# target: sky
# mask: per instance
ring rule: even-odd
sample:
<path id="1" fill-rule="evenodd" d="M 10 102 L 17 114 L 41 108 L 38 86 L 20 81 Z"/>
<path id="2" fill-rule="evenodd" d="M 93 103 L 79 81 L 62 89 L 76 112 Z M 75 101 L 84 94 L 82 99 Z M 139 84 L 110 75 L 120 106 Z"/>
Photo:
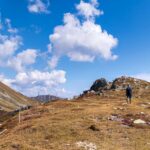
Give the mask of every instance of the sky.
<path id="1" fill-rule="evenodd" d="M 14 0 L 10 2 L 10 0 L 0 0 L 0 81 L 1 81 L 18 91 L 28 96 L 36 96 L 39 94 L 50 94 L 63 97 L 70 97 L 77 95 L 90 88 L 91 84 L 97 79 L 103 77 L 110 81 L 120 76 L 130 76 L 150 81 L 150 41 L 149 43 L 150 35 L 150 0 L 75 0 L 71 1 L 63 0 Z"/>

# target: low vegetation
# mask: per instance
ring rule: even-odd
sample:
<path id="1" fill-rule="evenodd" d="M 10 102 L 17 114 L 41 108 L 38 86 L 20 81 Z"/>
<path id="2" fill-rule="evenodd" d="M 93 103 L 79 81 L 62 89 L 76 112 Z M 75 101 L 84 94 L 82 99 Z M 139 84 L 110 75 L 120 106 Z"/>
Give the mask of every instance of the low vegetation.
<path id="1" fill-rule="evenodd" d="M 143 98 L 133 98 L 132 104 L 126 104 L 126 100 L 124 96 L 124 92 L 118 91 L 110 91 L 101 96 L 93 95 L 88 96 L 87 94 L 75 100 L 71 101 L 57 101 L 46 104 L 35 106 L 29 110 L 21 112 L 21 120 L 19 124 L 18 118 L 18 114 L 6 122 L 5 121 L 1 127 L 1 131 L 6 129 L 8 130 L 0 135 L 0 149 L 17 150 L 85 150 L 142 150 L 146 150 L 150 149 L 150 100 L 148 95 Z M 144 120 L 147 123 L 143 124 L 134 124 L 133 122 L 138 119 Z M 130 119 L 131 123 L 128 123 Z"/>

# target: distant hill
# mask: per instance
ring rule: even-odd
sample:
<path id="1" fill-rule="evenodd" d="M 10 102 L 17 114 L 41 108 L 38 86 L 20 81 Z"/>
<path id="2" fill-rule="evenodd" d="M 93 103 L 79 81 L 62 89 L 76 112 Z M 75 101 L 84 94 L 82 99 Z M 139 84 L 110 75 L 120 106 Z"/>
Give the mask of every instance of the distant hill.
<path id="1" fill-rule="evenodd" d="M 61 98 L 51 95 L 39 95 L 35 97 L 31 97 L 31 99 L 37 100 L 41 102 L 47 102 L 55 100 L 61 99 Z"/>
<path id="2" fill-rule="evenodd" d="M 32 104 L 30 103 L 32 103 L 30 99 L 21 94 L 22 93 L 17 92 L 4 84 L 1 81 L 0 83 L 0 110 L 3 111 L 7 111 L 7 112 L 22 108 L 28 106 Z"/>

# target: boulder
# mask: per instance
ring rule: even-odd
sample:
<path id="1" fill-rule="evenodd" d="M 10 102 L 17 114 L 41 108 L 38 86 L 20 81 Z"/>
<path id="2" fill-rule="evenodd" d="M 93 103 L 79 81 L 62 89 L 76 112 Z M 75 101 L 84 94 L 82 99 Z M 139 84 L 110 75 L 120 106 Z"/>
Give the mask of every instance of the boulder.
<path id="1" fill-rule="evenodd" d="M 93 84 L 90 89 L 90 91 L 96 91 L 94 92 L 100 91 L 107 88 L 108 84 L 108 83 L 105 78 L 101 78 L 101 79 L 96 80 Z"/>

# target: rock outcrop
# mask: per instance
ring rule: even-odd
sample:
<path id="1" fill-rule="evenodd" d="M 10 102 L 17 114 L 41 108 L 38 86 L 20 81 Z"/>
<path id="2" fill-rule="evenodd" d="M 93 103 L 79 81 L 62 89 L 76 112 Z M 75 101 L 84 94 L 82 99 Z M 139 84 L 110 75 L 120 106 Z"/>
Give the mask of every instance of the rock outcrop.
<path id="1" fill-rule="evenodd" d="M 107 88 L 109 84 L 105 78 L 101 78 L 101 79 L 96 80 L 93 84 L 90 89 L 90 91 L 94 91 L 97 92 L 102 90 L 107 89 Z"/>
<path id="2" fill-rule="evenodd" d="M 150 83 L 146 81 L 138 79 L 131 77 L 121 76 L 123 77 L 117 78 L 112 82 L 111 90 L 112 89 L 116 89 L 120 90 L 118 89 L 122 90 L 126 88 L 128 84 L 134 89 L 150 89 Z"/>
<path id="3" fill-rule="evenodd" d="M 149 82 L 142 80 L 131 77 L 121 76 L 123 77 L 116 78 L 114 81 L 110 82 L 109 82 L 104 78 L 97 79 L 93 84 L 90 89 L 83 92 L 82 96 L 88 94 L 88 96 L 91 95 L 106 95 L 110 96 L 109 91 L 124 91 L 126 89 L 127 85 L 130 85 L 132 87 L 134 94 L 134 96 L 139 98 L 145 96 L 150 95 L 148 94 L 150 91 L 150 82 Z M 150 99 L 150 96 L 148 96 L 148 99 Z"/>

